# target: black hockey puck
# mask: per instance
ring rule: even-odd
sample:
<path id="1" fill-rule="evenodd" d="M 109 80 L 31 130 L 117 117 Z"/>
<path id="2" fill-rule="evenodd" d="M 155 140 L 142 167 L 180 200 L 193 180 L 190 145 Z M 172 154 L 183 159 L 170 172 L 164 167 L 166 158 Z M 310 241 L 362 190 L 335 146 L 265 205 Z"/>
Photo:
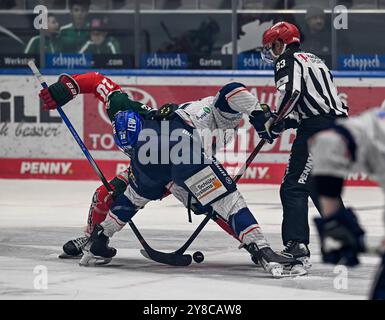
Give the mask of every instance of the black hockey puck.
<path id="1" fill-rule="evenodd" d="M 203 262 L 204 258 L 204 256 L 202 252 L 198 251 L 196 251 L 193 255 L 193 259 L 196 263 L 200 263 Z"/>

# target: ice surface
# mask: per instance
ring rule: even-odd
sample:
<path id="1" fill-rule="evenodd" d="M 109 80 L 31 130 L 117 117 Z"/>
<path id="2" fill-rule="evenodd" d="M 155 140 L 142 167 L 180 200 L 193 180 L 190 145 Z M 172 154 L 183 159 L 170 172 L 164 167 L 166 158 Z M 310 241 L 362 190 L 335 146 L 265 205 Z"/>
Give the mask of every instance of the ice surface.
<path id="1" fill-rule="evenodd" d="M 224 232 L 214 223 L 210 222 L 189 249 L 189 253 L 199 250 L 205 254 L 205 261 L 200 264 L 194 263 L 188 267 L 174 267 L 158 264 L 142 257 L 139 252 L 140 244 L 128 227 L 112 239 L 111 244 L 119 250 L 116 258 L 108 265 L 101 267 L 80 267 L 77 260 L 58 260 L 62 244 L 73 237 L 80 236 L 87 217 L 89 202 L 98 182 L 82 182 L 27 180 L 0 180 L 0 299 L 184 299 L 366 299 L 379 257 L 363 256 L 361 266 L 347 270 L 347 282 L 341 279 L 341 270 L 320 263 L 318 242 L 311 218 L 317 214 L 314 206 L 310 207 L 312 267 L 308 276 L 290 279 L 274 279 L 251 262 L 247 253 L 237 249 L 238 243 Z M 187 223 L 187 213 L 175 199 L 169 197 L 165 200 L 152 203 L 134 217 L 134 221 L 150 244 L 158 250 L 173 251 L 183 244 L 201 220 L 202 216 L 193 216 L 193 224 Z M 278 186 L 266 185 L 241 185 L 240 188 L 275 250 L 282 249 L 280 234 L 281 212 Z M 383 234 L 383 195 L 379 188 L 350 187 L 345 192 L 344 199 L 348 205 L 356 206 L 360 219 L 368 234 L 368 241 L 373 245 L 378 244 Z M 39 289 L 40 279 L 39 266 L 46 268 L 48 276 L 47 288 Z"/>

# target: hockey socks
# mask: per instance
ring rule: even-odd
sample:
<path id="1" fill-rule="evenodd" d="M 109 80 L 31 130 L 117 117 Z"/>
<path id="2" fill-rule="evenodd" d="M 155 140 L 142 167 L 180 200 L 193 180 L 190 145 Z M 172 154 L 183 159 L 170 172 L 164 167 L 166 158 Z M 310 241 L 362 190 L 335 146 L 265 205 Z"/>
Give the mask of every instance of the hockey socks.
<path id="1" fill-rule="evenodd" d="M 247 245 L 251 243 L 257 244 L 258 248 L 261 248 L 269 246 L 269 244 L 262 232 L 260 227 L 258 223 L 248 208 L 244 207 L 234 214 L 230 216 L 229 223 L 240 239 L 243 243 Z"/>

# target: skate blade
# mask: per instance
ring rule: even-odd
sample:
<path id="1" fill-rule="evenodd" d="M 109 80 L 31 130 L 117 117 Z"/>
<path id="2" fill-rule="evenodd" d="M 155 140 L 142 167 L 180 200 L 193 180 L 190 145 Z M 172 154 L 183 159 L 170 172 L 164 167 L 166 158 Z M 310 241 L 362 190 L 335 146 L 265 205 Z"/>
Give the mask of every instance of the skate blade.
<path id="1" fill-rule="evenodd" d="M 292 278 L 306 275 L 308 273 L 304 266 L 300 265 L 294 265 L 290 270 L 286 269 L 282 269 L 282 271 L 279 275 L 278 271 L 275 275 L 274 273 L 273 276 L 275 278 Z"/>
<path id="2" fill-rule="evenodd" d="M 98 266 L 107 264 L 113 259 L 111 258 L 107 258 L 98 256 L 94 256 L 92 253 L 87 252 L 86 251 L 80 260 L 79 265 L 82 266 Z"/>
<path id="3" fill-rule="evenodd" d="M 303 265 L 304 268 L 306 269 L 310 269 L 312 266 L 312 264 L 309 257 L 302 257 L 297 259 L 297 260 L 301 261 Z"/>
<path id="4" fill-rule="evenodd" d="M 274 262 L 266 263 L 265 261 L 263 264 L 263 268 L 275 278 L 277 278 L 281 277 L 284 272 L 283 267 L 281 264 Z"/>
<path id="5" fill-rule="evenodd" d="M 295 277 L 302 276 L 307 274 L 307 270 L 305 269 L 303 265 L 299 264 L 293 266 L 289 269 L 284 268 L 281 264 L 273 262 L 269 263 L 266 263 L 264 266 L 265 270 L 270 273 L 273 277 L 274 278 L 280 278 Z"/>
<path id="6" fill-rule="evenodd" d="M 79 253 L 81 254 L 75 256 L 66 254 L 67 253 L 63 252 L 57 257 L 60 259 L 81 259 L 81 258 L 83 255 L 83 253 Z"/>

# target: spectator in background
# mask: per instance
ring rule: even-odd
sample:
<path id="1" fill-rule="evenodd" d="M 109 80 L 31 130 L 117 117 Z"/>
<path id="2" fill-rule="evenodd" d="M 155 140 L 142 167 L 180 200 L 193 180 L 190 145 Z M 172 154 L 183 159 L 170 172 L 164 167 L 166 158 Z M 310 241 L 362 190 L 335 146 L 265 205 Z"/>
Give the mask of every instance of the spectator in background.
<path id="1" fill-rule="evenodd" d="M 107 17 L 95 17 L 91 20 L 90 27 L 90 40 L 88 40 L 80 50 L 79 53 L 102 54 L 117 54 L 121 53 L 120 45 L 118 41 L 114 38 L 108 35 L 108 22 Z"/>
<path id="2" fill-rule="evenodd" d="M 44 52 L 47 54 L 51 54 L 55 53 L 60 52 L 60 44 L 58 35 L 59 33 L 59 24 L 55 16 L 49 15 L 47 19 L 47 30 L 41 29 L 45 37 L 45 45 Z M 27 54 L 39 54 L 40 50 L 40 35 L 31 38 L 25 48 L 24 53 Z"/>
<path id="3" fill-rule="evenodd" d="M 62 52 L 65 53 L 77 53 L 84 45 L 89 39 L 89 28 L 90 26 L 87 20 L 90 4 L 90 0 L 70 0 L 69 3 L 70 14 L 73 22 L 61 27 L 60 32 L 60 37 Z"/>
<path id="4" fill-rule="evenodd" d="M 331 33 L 330 28 L 326 28 L 326 17 L 323 10 L 318 7 L 310 7 L 307 11 L 305 18 L 306 22 L 306 27 L 302 30 L 303 36 L 303 42 L 302 46 L 303 50 L 309 52 L 313 52 L 321 58 L 325 60 L 326 64 L 330 67 L 331 53 Z"/>
<path id="5" fill-rule="evenodd" d="M 161 21 L 161 26 L 168 36 L 172 42 L 166 44 L 164 48 L 159 50 L 160 53 L 183 53 L 199 55 L 206 56 L 210 56 L 212 53 L 214 45 L 217 40 L 218 36 L 220 32 L 220 27 L 217 21 L 209 16 L 202 21 L 196 30 L 189 30 L 185 32 L 178 37 L 174 37 L 170 34 L 169 30 L 165 24 Z"/>

